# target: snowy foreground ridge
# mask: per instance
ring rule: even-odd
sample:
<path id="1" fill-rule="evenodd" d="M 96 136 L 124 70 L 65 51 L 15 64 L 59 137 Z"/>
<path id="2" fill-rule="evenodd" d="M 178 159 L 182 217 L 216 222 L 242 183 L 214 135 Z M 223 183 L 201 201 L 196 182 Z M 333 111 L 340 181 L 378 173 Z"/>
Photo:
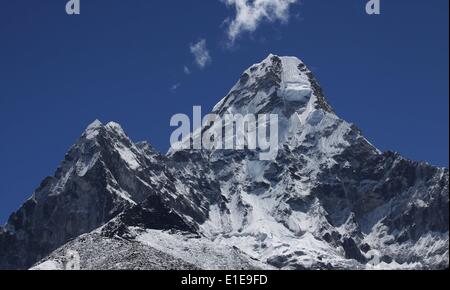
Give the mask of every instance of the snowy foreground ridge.
<path id="1" fill-rule="evenodd" d="M 225 98 L 216 105 L 213 112 L 219 115 L 230 113 L 279 114 L 279 153 L 272 161 L 261 161 L 255 151 L 193 150 L 172 150 L 166 155 L 159 154 L 147 142 L 133 143 L 118 123 L 93 122 L 68 152 L 54 176 L 46 178 L 28 201 L 11 216 L 7 224 L 0 229 L 0 269 L 64 269 L 75 263 L 82 269 L 440 269 L 449 267 L 449 170 L 407 160 L 393 152 L 381 152 L 366 140 L 356 126 L 339 118 L 327 101 L 321 88 L 308 68 L 298 58 L 271 56 L 247 69 Z M 216 127 L 209 127 L 202 130 L 222 130 Z"/>

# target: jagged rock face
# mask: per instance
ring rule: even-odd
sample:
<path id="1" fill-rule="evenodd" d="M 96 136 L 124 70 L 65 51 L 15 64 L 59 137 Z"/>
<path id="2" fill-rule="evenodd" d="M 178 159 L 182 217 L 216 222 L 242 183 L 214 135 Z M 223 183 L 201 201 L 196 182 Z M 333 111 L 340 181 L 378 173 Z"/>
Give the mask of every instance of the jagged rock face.
<path id="1" fill-rule="evenodd" d="M 228 113 L 252 114 L 277 113 L 279 120 L 279 153 L 273 161 L 260 161 L 256 152 L 214 150 L 202 152 L 194 161 L 184 163 L 186 172 L 197 172 L 196 168 L 208 168 L 203 175 L 219 184 L 215 197 L 210 200 L 209 218 L 200 226 L 203 233 L 219 243 L 230 244 L 242 249 L 250 256 L 281 268 L 357 268 L 350 260 L 363 265 L 384 263 L 394 265 L 419 263 L 423 267 L 438 267 L 448 265 L 448 170 L 433 167 L 427 164 L 408 161 L 393 153 L 382 153 L 367 141 L 356 126 L 339 118 L 329 104 L 313 75 L 297 58 L 269 56 L 266 60 L 249 68 L 225 98 L 212 111 L 221 116 Z M 168 154 L 173 159 L 189 159 L 193 151 L 179 151 Z M 203 129 L 225 131 L 221 126 L 213 126 Z M 409 251 L 403 249 L 422 243 L 422 247 Z M 436 245 L 432 251 L 425 250 L 432 244 Z M 188 176 L 192 180 L 198 176 Z"/>
<path id="2" fill-rule="evenodd" d="M 27 268 L 37 261 L 69 240 L 98 228 L 125 210 L 139 203 L 145 204 L 148 199 L 155 201 L 159 200 L 160 204 L 177 202 L 177 206 L 193 216 L 199 215 L 192 209 L 188 208 L 191 203 L 182 197 L 178 197 L 173 183 L 174 177 L 169 173 L 164 165 L 164 158 L 147 144 L 143 143 L 133 144 L 118 124 L 110 123 L 104 126 L 97 121 L 89 126 L 74 146 L 70 149 L 55 176 L 45 179 L 30 199 L 16 212 L 12 214 L 0 237 L 0 268 Z"/>
<path id="3" fill-rule="evenodd" d="M 121 243 L 132 252 L 124 252 L 124 256 L 116 257 L 111 249 L 111 261 L 117 261 L 124 268 L 157 268 L 154 262 L 144 266 L 139 258 L 134 265 L 123 261 L 140 253 L 154 257 L 161 264 L 166 256 L 169 264 L 183 268 L 209 268 L 217 255 L 231 255 L 251 268 L 312 269 L 344 268 L 348 269 L 371 268 L 448 268 L 448 221 L 449 215 L 448 170 L 404 159 L 396 153 L 379 151 L 364 138 L 357 127 L 339 118 L 327 101 L 317 81 L 305 65 L 296 58 L 270 55 L 266 60 L 249 68 L 230 92 L 212 111 L 216 114 L 277 114 L 279 119 L 279 150 L 272 160 L 260 161 L 258 151 L 242 150 L 170 150 L 167 156 L 162 156 L 145 143 L 133 144 L 117 123 L 105 125 L 94 122 L 70 151 L 54 177 L 46 179 L 30 200 L 12 216 L 0 236 L 0 268 L 26 268 L 69 240 L 85 233 L 92 233 L 59 249 L 45 260 L 58 260 L 66 248 L 95 248 L 98 241 L 114 248 Z M 169 245 L 186 248 L 192 255 L 163 256 L 174 251 Z M 85 268 L 116 268 L 84 261 Z M 224 130 L 222 126 L 207 126 L 201 131 Z M 179 244 L 179 232 L 187 233 L 186 243 Z M 220 264 L 224 268 L 232 268 L 237 264 L 230 262 Z M 89 259 L 89 250 L 83 250 L 83 259 Z M 208 249 L 202 253 L 197 247 Z M 90 232 L 103 225 L 101 230 Z"/>

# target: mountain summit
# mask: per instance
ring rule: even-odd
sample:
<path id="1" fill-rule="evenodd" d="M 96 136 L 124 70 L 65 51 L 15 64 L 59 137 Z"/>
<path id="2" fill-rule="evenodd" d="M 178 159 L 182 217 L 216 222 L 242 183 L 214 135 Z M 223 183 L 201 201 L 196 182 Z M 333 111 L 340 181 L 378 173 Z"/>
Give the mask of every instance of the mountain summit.
<path id="1" fill-rule="evenodd" d="M 256 152 L 249 150 L 172 150 L 165 156 L 158 153 L 147 142 L 133 143 L 118 124 L 93 122 L 70 150 L 54 176 L 45 179 L 29 200 L 14 214 L 0 231 L 0 269 L 63 269 L 68 261 L 67 253 L 77 252 L 81 269 L 387 269 L 391 268 L 440 269 L 448 267 L 449 227 L 448 169 L 407 160 L 393 152 L 381 152 L 365 139 L 358 128 L 337 116 L 310 70 L 296 57 L 270 56 L 246 70 L 232 89 L 213 109 L 214 114 L 277 114 L 279 118 L 279 151 L 273 160 L 258 160 Z M 204 127 L 203 131 L 224 129 L 220 127 Z"/>
<path id="2" fill-rule="evenodd" d="M 295 57 L 280 57 L 270 54 L 267 58 L 260 63 L 252 66 L 244 72 L 237 84 L 233 87 L 228 95 L 214 107 L 213 111 L 220 114 L 226 111 L 235 110 L 239 112 L 245 110 L 250 113 L 265 113 L 267 112 L 276 113 L 276 111 L 293 112 L 290 107 L 297 109 L 305 108 L 311 102 L 316 109 L 322 108 L 324 111 L 332 112 L 332 108 L 327 103 L 320 87 L 311 72 L 302 61 Z"/>

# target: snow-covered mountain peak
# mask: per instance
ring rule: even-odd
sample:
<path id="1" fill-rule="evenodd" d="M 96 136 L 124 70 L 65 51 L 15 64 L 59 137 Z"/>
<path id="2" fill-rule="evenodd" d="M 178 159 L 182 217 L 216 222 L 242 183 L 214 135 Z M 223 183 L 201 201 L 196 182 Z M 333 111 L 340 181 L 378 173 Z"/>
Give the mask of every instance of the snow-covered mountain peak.
<path id="1" fill-rule="evenodd" d="M 47 255 L 51 263 L 63 260 L 66 250 L 77 250 L 80 254 L 82 268 L 133 268 L 168 265 L 177 269 L 185 267 L 201 268 L 252 267 L 275 267 L 281 269 L 448 268 L 448 170 L 436 168 L 427 164 L 409 161 L 393 153 L 382 153 L 372 146 L 355 126 L 338 117 L 327 102 L 321 89 L 311 72 L 299 58 L 269 55 L 266 59 L 246 70 L 231 91 L 213 110 L 218 114 L 278 114 L 279 144 L 275 159 L 261 160 L 255 150 L 191 149 L 175 151 L 163 157 L 147 142 L 133 143 L 119 124 L 112 122 L 105 125 L 97 120 L 90 125 L 70 150 L 54 176 L 45 179 L 32 197 L 10 218 L 6 227 L 0 230 L 0 269 L 28 268 Z M 216 130 L 223 133 L 223 124 L 217 123 L 197 131 Z M 220 263 L 223 259 L 233 263 Z"/>
<path id="2" fill-rule="evenodd" d="M 100 127 L 103 126 L 102 122 L 100 120 L 97 119 L 95 120 L 90 124 L 88 126 L 86 130 L 92 130 Z"/>
<path id="3" fill-rule="evenodd" d="M 82 136 L 85 136 L 86 139 L 91 140 L 98 136 L 99 132 L 100 129 L 104 127 L 103 126 L 102 122 L 97 119 L 94 121 L 87 127 Z"/>
<path id="4" fill-rule="evenodd" d="M 73 175 L 82 177 L 92 171 L 96 171 L 99 167 L 108 170 L 121 164 L 121 167 L 131 171 L 143 171 L 152 156 L 158 154 L 150 149 L 138 146 L 130 139 L 119 124 L 115 122 L 110 122 L 105 125 L 98 120 L 90 124 L 77 141 L 70 149 L 57 172 L 55 177 L 58 181 L 54 192 L 58 192 L 64 189 L 67 180 Z"/>
<path id="5" fill-rule="evenodd" d="M 333 110 L 326 100 L 321 88 L 315 79 L 312 73 L 301 60 L 295 57 L 283 56 L 282 57 L 271 54 L 261 62 L 253 65 L 247 69 L 225 98 L 220 101 L 212 110 L 220 115 L 227 113 L 258 114 L 266 113 L 281 114 L 290 117 L 296 112 L 300 112 L 304 111 L 310 107 L 328 112 L 333 114 Z"/>
<path id="6" fill-rule="evenodd" d="M 110 130 L 121 136 L 126 136 L 125 132 L 121 126 L 121 125 L 115 122 L 110 122 L 104 127 L 108 130 Z"/>
<path id="7" fill-rule="evenodd" d="M 85 137 L 88 140 L 92 140 L 96 138 L 100 133 L 102 130 L 118 137 L 123 138 L 128 138 L 125 132 L 121 126 L 121 125 L 115 122 L 110 122 L 105 125 L 99 120 L 98 119 L 94 121 L 85 129 L 85 130 L 81 137 Z"/>
<path id="8" fill-rule="evenodd" d="M 251 66 L 246 70 L 227 96 L 214 107 L 213 112 L 221 116 L 228 114 L 255 115 L 266 114 L 276 115 L 278 120 L 278 142 L 281 148 L 285 145 L 292 149 L 302 146 L 321 152 L 324 161 L 337 153 L 342 152 L 343 148 L 348 147 L 347 137 L 353 130 L 353 126 L 339 118 L 328 103 L 321 88 L 312 73 L 300 59 L 290 56 L 278 56 L 271 54 L 260 63 Z M 224 131 L 222 127 L 215 126 L 206 130 Z M 318 144 L 310 144 L 313 138 Z"/>
<path id="9" fill-rule="evenodd" d="M 305 63 L 297 57 L 295 56 L 281 56 L 271 53 L 262 61 L 252 66 L 252 67 L 256 66 L 265 65 L 272 65 L 273 62 L 278 60 L 278 59 L 283 61 L 283 64 L 286 64 L 288 62 L 292 63 L 293 64 L 297 67 Z"/>

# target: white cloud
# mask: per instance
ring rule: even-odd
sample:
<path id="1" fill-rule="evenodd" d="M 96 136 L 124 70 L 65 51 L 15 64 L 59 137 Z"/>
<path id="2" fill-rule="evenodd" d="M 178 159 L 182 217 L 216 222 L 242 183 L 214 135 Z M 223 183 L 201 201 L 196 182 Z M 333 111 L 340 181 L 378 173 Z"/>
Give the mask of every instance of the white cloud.
<path id="1" fill-rule="evenodd" d="M 177 89 L 182 85 L 179 83 L 177 83 L 173 85 L 170 89 L 171 92 L 173 93 L 177 91 Z"/>
<path id="2" fill-rule="evenodd" d="M 190 45 L 190 50 L 191 52 L 194 56 L 196 64 L 202 69 L 206 67 L 207 65 L 211 63 L 212 59 L 208 50 L 206 46 L 206 40 L 204 39 L 200 39 L 197 43 L 193 44 Z"/>
<path id="3" fill-rule="evenodd" d="M 184 69 L 183 70 L 186 75 L 192 74 L 191 73 L 191 72 L 188 66 L 184 66 Z"/>
<path id="4" fill-rule="evenodd" d="M 291 5 L 298 2 L 298 0 L 221 0 L 228 6 L 234 7 L 236 11 L 236 16 L 233 20 L 228 19 L 228 29 L 227 34 L 232 45 L 235 41 L 243 32 L 254 32 L 262 21 L 274 22 L 276 21 L 287 22 L 289 18 L 289 9 Z"/>

